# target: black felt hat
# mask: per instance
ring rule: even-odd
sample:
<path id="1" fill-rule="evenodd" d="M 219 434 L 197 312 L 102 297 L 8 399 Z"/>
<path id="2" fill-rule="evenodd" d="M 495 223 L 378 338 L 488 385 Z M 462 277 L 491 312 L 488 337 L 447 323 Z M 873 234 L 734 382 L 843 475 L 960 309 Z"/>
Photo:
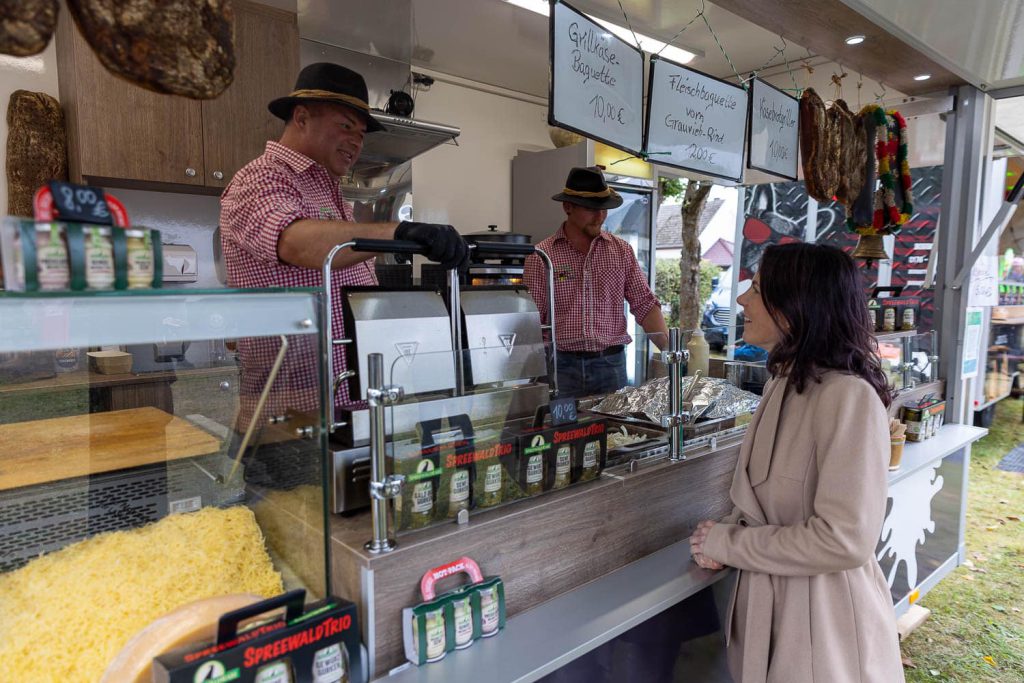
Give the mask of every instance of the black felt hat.
<path id="1" fill-rule="evenodd" d="M 383 126 L 370 115 L 367 86 L 362 76 L 356 72 L 336 64 L 324 62 L 311 64 L 302 69 L 298 76 L 293 92 L 287 96 L 272 100 L 268 106 L 269 111 L 279 118 L 288 121 L 295 105 L 302 102 L 315 101 L 331 103 L 346 106 L 359 112 L 364 118 L 368 132 L 383 130 Z"/>
<path id="2" fill-rule="evenodd" d="M 568 202 L 592 209 L 610 209 L 622 206 L 623 198 L 613 189 L 608 186 L 600 169 L 596 167 L 575 167 L 570 170 L 563 190 L 551 198 L 556 201 Z"/>

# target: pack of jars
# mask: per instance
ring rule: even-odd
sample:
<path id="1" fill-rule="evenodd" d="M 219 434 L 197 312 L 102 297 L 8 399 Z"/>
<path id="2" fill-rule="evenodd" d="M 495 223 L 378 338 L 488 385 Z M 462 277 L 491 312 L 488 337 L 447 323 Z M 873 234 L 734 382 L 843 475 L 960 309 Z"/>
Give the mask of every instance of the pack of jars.
<path id="1" fill-rule="evenodd" d="M 477 639 L 496 635 L 506 622 L 504 586 L 500 577 L 484 577 L 476 562 L 466 556 L 453 562 L 430 570 L 424 574 L 420 585 L 424 603 L 403 610 L 403 629 L 405 652 L 408 660 L 417 665 L 441 660 L 450 652 L 471 646 Z M 439 595 L 435 592 L 435 585 L 439 580 L 464 573 L 471 582 Z"/>
<path id="2" fill-rule="evenodd" d="M 0 224 L 0 256 L 2 260 L 4 288 L 9 291 L 91 291 L 158 288 L 162 283 L 162 257 L 159 231 L 145 228 L 128 228 L 55 222 L 38 222 L 6 216 Z"/>

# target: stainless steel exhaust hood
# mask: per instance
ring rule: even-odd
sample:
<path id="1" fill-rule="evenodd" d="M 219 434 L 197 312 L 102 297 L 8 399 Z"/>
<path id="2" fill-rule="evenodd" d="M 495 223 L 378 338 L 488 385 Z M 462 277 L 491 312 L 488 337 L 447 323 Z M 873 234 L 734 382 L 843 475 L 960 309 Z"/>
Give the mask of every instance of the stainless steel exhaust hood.
<path id="1" fill-rule="evenodd" d="M 343 65 L 362 74 L 367 83 L 372 114 L 385 125 L 385 130 L 366 135 L 360 159 L 352 170 L 355 175 L 368 176 L 379 175 L 441 144 L 453 142 L 461 132 L 458 127 L 384 114 L 383 110 L 392 90 L 408 91 L 411 85 L 412 9 L 410 0 L 381 0 L 377 2 L 352 2 L 340 3 L 333 0 L 298 0 L 298 18 L 300 37 L 300 59 L 302 66 L 319 61 L 327 61 Z"/>

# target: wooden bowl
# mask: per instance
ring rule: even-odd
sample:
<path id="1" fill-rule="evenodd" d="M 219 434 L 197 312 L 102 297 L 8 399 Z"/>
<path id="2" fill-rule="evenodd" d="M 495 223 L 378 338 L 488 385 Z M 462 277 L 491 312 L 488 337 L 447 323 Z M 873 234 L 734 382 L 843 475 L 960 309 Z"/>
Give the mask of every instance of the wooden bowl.
<path id="1" fill-rule="evenodd" d="M 97 372 L 104 374 L 128 374 L 131 370 L 133 358 L 130 353 L 119 351 L 94 351 L 87 354 L 90 360 L 90 366 Z"/>

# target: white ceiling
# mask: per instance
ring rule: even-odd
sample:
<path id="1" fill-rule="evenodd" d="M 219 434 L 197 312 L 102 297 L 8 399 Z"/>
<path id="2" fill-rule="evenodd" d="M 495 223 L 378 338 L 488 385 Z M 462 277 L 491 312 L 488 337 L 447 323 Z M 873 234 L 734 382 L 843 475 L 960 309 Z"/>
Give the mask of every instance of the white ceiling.
<path id="1" fill-rule="evenodd" d="M 1024 84 L 1024 0 L 840 0 L 846 5 L 902 39 L 975 86 L 990 90 Z"/>
<path id="2" fill-rule="evenodd" d="M 545 98 L 548 93 L 548 18 L 500 0 L 413 0 L 413 65 Z M 776 54 L 775 46 L 784 46 L 779 36 L 707 2 L 706 17 L 737 71 L 744 76 L 773 60 L 762 75 L 790 83 L 794 78 L 800 88 L 813 86 L 829 98 L 835 95 L 829 81 L 832 72 L 842 72 L 839 66 L 822 57 L 812 57 L 813 76 L 800 63 L 809 56 L 807 49 L 789 42 L 784 52 L 794 73 L 791 79 L 783 57 Z M 621 0 L 633 29 L 665 42 L 696 17 L 702 4 L 700 0 Z M 697 18 L 672 44 L 703 54 L 688 65 L 717 77 L 735 80 L 734 71 L 703 20 Z M 622 25 L 626 23 L 617 0 L 576 0 L 570 4 L 588 14 Z M 871 79 L 864 79 L 861 97 L 865 103 L 874 99 L 873 93 L 883 94 L 887 100 L 900 95 L 883 89 Z M 857 103 L 857 74 L 850 73 L 844 82 L 844 97 L 852 104 Z"/>

